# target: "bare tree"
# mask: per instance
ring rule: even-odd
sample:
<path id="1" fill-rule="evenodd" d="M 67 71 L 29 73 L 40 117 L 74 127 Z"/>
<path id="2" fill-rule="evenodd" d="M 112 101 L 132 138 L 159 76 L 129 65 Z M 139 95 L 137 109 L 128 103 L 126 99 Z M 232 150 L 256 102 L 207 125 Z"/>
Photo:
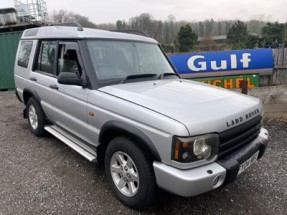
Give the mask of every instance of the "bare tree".
<path id="1" fill-rule="evenodd" d="M 88 17 L 82 15 L 67 11 L 68 10 L 61 10 L 57 11 L 55 10 L 51 13 L 49 14 L 48 19 L 53 23 L 78 23 L 82 25 L 84 27 L 94 28 L 98 27 L 94 23 L 90 21 Z"/>
<path id="2" fill-rule="evenodd" d="M 206 32 L 202 38 L 202 41 L 201 42 L 204 47 L 205 52 L 206 51 L 208 51 L 212 50 L 213 44 L 214 46 L 214 41 L 211 34 L 212 33 Z"/>
<path id="3" fill-rule="evenodd" d="M 246 22 L 248 29 L 250 33 L 257 33 L 255 34 L 259 35 L 261 34 L 261 30 L 266 24 L 270 18 L 269 16 L 261 15 L 257 15 L 255 16 L 251 19 L 252 20 Z"/>
<path id="4" fill-rule="evenodd" d="M 205 26 L 205 33 L 212 34 L 213 33 L 213 29 L 214 21 L 213 19 L 209 20 L 205 20 L 204 24 Z"/>

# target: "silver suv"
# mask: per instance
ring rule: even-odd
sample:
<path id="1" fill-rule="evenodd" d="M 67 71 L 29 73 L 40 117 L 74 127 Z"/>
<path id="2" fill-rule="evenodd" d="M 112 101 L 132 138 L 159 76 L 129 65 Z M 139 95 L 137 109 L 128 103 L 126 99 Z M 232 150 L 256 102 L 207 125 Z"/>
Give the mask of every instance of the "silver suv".
<path id="1" fill-rule="evenodd" d="M 234 181 L 237 176 L 263 155 L 267 145 L 268 133 L 262 126 L 262 104 L 258 99 L 201 83 L 181 79 L 157 42 L 149 37 L 77 27 L 50 26 L 26 30 L 23 34 L 19 44 L 15 65 L 15 73 L 16 93 L 21 102 L 25 103 L 24 117 L 28 119 L 31 131 L 37 136 L 41 136 L 47 131 L 75 150 L 90 161 L 96 161 L 105 166 L 107 178 L 117 198 L 130 208 L 141 209 L 148 207 L 153 201 L 158 187 L 178 195 L 187 197 L 197 195 L 214 189 Z"/>

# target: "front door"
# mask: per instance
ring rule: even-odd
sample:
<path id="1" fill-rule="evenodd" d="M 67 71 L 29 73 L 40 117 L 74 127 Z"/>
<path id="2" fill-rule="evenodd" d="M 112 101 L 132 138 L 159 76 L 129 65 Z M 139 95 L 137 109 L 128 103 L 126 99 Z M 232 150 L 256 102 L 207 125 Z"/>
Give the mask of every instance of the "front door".
<path id="1" fill-rule="evenodd" d="M 88 89 L 84 88 L 81 86 L 67 85 L 59 84 L 57 78 L 61 72 L 75 72 L 78 76 L 82 76 L 83 70 L 79 60 L 79 49 L 76 41 L 52 41 L 41 41 L 35 66 L 35 77 L 37 81 L 39 95 L 41 98 L 41 104 L 46 115 L 52 123 L 81 138 L 86 141 L 87 123 L 87 101 Z"/>

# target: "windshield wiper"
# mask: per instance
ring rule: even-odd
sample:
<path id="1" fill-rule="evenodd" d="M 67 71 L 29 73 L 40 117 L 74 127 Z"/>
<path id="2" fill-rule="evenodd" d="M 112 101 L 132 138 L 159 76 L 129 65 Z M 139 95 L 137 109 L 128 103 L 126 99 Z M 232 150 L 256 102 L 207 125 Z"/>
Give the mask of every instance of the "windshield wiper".
<path id="1" fill-rule="evenodd" d="M 166 76 L 176 76 L 181 79 L 180 75 L 177 73 L 163 73 L 159 75 L 159 79 L 162 79 Z"/>
<path id="2" fill-rule="evenodd" d="M 130 75 L 124 78 L 121 82 L 122 83 L 124 83 L 128 80 L 136 79 L 141 78 L 148 78 L 157 76 L 157 74 L 148 73 L 146 74 L 142 74 Z"/>

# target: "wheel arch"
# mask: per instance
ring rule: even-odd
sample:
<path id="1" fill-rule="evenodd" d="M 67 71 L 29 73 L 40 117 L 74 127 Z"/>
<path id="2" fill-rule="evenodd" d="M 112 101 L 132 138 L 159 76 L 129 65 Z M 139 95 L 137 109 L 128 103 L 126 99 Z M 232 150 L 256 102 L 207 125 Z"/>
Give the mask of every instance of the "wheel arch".
<path id="1" fill-rule="evenodd" d="M 98 162 L 101 164 L 105 163 L 104 162 L 104 157 L 105 151 L 110 141 L 117 136 L 121 136 L 122 135 L 132 139 L 136 141 L 136 144 L 143 149 L 146 153 L 151 155 L 153 160 L 160 161 L 161 161 L 161 159 L 157 150 L 152 142 L 149 137 L 140 130 L 137 128 L 127 123 L 119 121 L 110 121 L 106 123 L 105 123 L 100 131 L 99 140 L 100 145 L 97 148 Z"/>
<path id="2" fill-rule="evenodd" d="M 28 88 L 25 88 L 23 91 L 23 101 L 25 105 L 26 105 L 30 97 L 34 97 L 39 104 L 41 103 L 41 101 L 40 97 L 36 91 L 32 89 Z"/>
<path id="3" fill-rule="evenodd" d="M 40 96 L 38 94 L 35 90 L 29 88 L 25 88 L 23 91 L 23 102 L 25 105 L 26 106 L 28 101 L 31 97 L 35 98 L 35 99 L 38 103 L 41 109 L 42 109 Z M 23 111 L 23 117 L 26 118 L 27 118 L 26 107 Z M 43 112 L 45 115 L 44 111 Z"/>

